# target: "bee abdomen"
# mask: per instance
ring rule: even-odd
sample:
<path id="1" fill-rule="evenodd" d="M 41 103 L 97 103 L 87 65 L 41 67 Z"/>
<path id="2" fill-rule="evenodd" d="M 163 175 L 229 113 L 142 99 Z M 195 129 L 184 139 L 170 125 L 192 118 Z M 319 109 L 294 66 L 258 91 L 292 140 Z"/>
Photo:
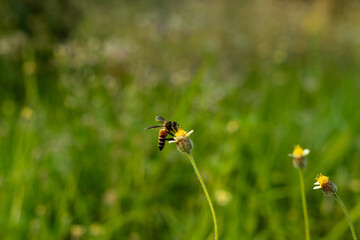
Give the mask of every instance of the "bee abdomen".
<path id="1" fill-rule="evenodd" d="M 167 133 L 165 129 L 161 129 L 159 132 L 158 145 L 160 151 L 164 148 L 166 139 Z"/>
<path id="2" fill-rule="evenodd" d="M 158 145 L 160 151 L 164 148 L 165 144 L 165 139 L 163 138 L 159 138 Z"/>

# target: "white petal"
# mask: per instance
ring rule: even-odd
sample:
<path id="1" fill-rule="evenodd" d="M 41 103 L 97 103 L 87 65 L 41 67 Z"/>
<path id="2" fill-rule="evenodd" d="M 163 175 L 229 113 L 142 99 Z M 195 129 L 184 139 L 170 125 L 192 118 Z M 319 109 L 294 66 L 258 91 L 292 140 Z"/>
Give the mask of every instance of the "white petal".
<path id="1" fill-rule="evenodd" d="M 294 155 L 290 153 L 287 155 L 290 157 L 294 157 Z"/>
<path id="2" fill-rule="evenodd" d="M 176 141 L 172 140 L 173 141 L 168 141 L 169 145 L 171 143 L 176 143 Z"/>
<path id="3" fill-rule="evenodd" d="M 175 142 L 179 141 L 179 140 L 183 139 L 183 136 L 178 136 L 180 137 L 174 137 Z"/>
<path id="4" fill-rule="evenodd" d="M 190 131 L 186 134 L 186 137 L 188 137 L 195 131 L 192 130 Z"/>
<path id="5" fill-rule="evenodd" d="M 320 185 L 318 181 L 313 184 L 315 185 Z"/>
<path id="6" fill-rule="evenodd" d="M 321 189 L 321 186 L 316 186 L 314 187 L 312 188 L 314 189 Z"/>
<path id="7" fill-rule="evenodd" d="M 304 149 L 303 152 L 303 156 L 305 156 L 309 154 L 310 152 L 310 150 L 308 149 Z"/>

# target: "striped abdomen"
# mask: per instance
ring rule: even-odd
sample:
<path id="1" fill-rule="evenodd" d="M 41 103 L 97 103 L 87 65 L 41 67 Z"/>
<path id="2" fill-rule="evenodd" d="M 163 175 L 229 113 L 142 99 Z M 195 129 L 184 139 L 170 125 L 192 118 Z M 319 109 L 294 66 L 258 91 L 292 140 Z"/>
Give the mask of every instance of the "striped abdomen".
<path id="1" fill-rule="evenodd" d="M 158 145 L 160 152 L 164 147 L 165 145 L 166 137 L 168 134 L 166 130 L 165 129 L 161 129 L 159 132 Z"/>

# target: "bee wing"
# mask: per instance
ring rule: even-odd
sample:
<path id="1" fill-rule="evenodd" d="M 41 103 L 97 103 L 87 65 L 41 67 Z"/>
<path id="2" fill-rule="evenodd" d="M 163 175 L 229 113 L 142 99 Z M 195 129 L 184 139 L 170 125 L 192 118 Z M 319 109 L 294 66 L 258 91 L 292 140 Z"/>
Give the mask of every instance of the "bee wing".
<path id="1" fill-rule="evenodd" d="M 160 116 L 156 116 L 156 119 L 155 119 L 157 122 L 164 123 L 166 122 L 165 118 L 164 118 Z"/>

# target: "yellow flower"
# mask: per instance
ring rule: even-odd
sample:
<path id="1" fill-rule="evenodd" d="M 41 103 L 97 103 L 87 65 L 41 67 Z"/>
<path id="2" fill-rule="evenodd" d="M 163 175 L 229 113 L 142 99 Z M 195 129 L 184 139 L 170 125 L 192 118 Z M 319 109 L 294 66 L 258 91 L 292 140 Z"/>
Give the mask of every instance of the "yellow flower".
<path id="1" fill-rule="evenodd" d="M 323 192 L 327 195 L 332 195 L 336 193 L 337 189 L 336 185 L 328 179 L 330 178 L 326 176 L 320 173 L 320 174 L 317 175 L 315 179 L 317 181 L 313 184 L 316 185 L 313 189 L 322 189 Z"/>
<path id="2" fill-rule="evenodd" d="M 184 137 L 188 134 L 188 136 L 194 131 L 192 130 L 188 132 L 190 133 L 185 133 L 187 132 L 182 129 L 183 128 L 178 127 L 177 132 L 175 132 L 175 137 Z"/>
<path id="3" fill-rule="evenodd" d="M 173 143 L 173 142 L 177 143 L 177 147 L 180 152 L 183 152 L 190 153 L 193 147 L 193 144 L 190 138 L 189 137 L 193 132 L 193 130 L 192 130 L 188 132 L 184 131 L 182 128 L 178 127 L 177 132 L 176 130 L 174 140 L 170 141 L 169 142 L 169 143 Z"/>
<path id="4" fill-rule="evenodd" d="M 301 158 L 307 156 L 310 152 L 310 150 L 309 149 L 305 149 L 301 148 L 301 146 L 300 145 L 296 145 L 293 152 L 289 154 L 290 157 L 297 158 Z"/>
<path id="5" fill-rule="evenodd" d="M 169 143 L 176 142 L 178 142 L 184 139 L 189 137 L 193 132 L 193 130 L 192 130 L 188 132 L 185 131 L 179 127 L 178 128 L 177 132 L 175 132 L 175 136 L 173 141 L 169 141 Z"/>
<path id="6" fill-rule="evenodd" d="M 318 189 L 323 187 L 323 185 L 324 187 L 326 183 L 327 185 L 329 181 L 329 177 L 325 176 L 324 175 L 320 173 L 320 174 L 317 175 L 315 179 L 316 180 L 318 181 L 313 185 L 319 185 L 315 187 L 314 188 L 314 189 Z"/>
<path id="7" fill-rule="evenodd" d="M 308 149 L 303 149 L 299 146 L 301 145 L 296 145 L 294 148 L 293 152 L 288 154 L 289 156 L 294 158 L 293 160 L 293 164 L 295 168 L 301 169 L 305 168 L 306 164 L 307 164 L 305 156 L 306 157 L 310 152 L 310 150 Z"/>

